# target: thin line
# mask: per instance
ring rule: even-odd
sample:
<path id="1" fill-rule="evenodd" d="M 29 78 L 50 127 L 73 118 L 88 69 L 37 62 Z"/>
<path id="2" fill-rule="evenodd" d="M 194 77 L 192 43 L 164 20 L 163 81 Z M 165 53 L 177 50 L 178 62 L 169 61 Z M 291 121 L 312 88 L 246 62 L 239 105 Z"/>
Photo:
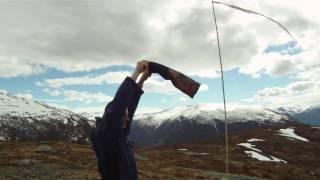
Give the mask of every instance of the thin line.
<path id="1" fill-rule="evenodd" d="M 263 14 L 258 12 L 247 9 L 237 6 L 230 4 L 229 4 L 222 2 L 217 1 L 213 1 L 212 3 L 219 4 L 235 9 L 249 14 L 253 14 L 264 17 L 265 18 L 277 24 L 281 28 L 296 42 L 297 42 L 297 41 L 287 28 L 278 21 Z"/>
<path id="2" fill-rule="evenodd" d="M 228 138 L 228 123 L 226 107 L 225 94 L 224 76 L 223 69 L 221 54 L 220 45 L 219 35 L 218 30 L 216 17 L 214 5 L 214 1 L 212 0 L 212 7 L 214 18 L 216 33 L 218 45 L 219 58 L 220 62 L 221 79 L 223 95 L 224 108 L 225 126 L 225 138 L 226 156 L 226 170 L 227 178 L 229 175 L 229 155 Z"/>

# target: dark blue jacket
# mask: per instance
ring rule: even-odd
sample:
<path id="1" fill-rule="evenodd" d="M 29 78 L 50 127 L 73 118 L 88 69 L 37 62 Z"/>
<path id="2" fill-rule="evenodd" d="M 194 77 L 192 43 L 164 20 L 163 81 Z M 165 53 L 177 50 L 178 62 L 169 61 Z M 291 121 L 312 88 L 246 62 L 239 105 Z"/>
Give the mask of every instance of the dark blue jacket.
<path id="1" fill-rule="evenodd" d="M 126 180 L 133 180 L 138 179 L 135 159 L 130 145 L 127 138 L 129 134 L 131 123 L 133 117 L 141 96 L 144 92 L 133 79 L 127 76 L 118 89 L 113 100 L 107 104 L 102 120 L 96 122 L 96 128 L 93 130 L 91 135 L 92 147 L 96 154 L 99 171 L 103 179 L 112 180 L 119 180 L 117 179 Z M 127 124 L 127 128 L 123 129 L 122 126 L 122 120 L 126 107 L 128 108 L 129 123 Z"/>

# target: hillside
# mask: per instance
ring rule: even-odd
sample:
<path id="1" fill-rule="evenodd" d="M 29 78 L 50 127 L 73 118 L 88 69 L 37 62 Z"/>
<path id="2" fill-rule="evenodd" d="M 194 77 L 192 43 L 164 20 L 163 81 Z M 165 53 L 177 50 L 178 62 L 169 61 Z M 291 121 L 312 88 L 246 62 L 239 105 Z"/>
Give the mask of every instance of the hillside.
<path id="1" fill-rule="evenodd" d="M 142 114 L 135 115 L 132 127 L 130 137 L 135 142 L 140 145 L 158 145 L 182 143 L 187 143 L 195 140 L 199 140 L 214 136 L 220 136 L 224 134 L 224 113 L 221 107 L 214 106 L 211 104 L 199 104 L 195 105 L 184 106 L 168 109 L 156 113 Z M 288 115 L 279 113 L 270 109 L 253 107 L 233 107 L 228 110 L 228 123 L 229 133 L 234 133 L 242 131 L 246 131 L 258 127 L 269 127 L 287 124 L 294 122 Z"/>
<path id="2" fill-rule="evenodd" d="M 231 135 L 229 144 L 230 148 L 230 179 L 309 179 L 311 180 L 320 178 L 320 158 L 317 153 L 320 151 L 320 128 L 298 124 L 294 124 L 268 128 L 256 128 L 252 130 Z M 18 179 L 22 177 L 25 179 L 32 179 L 40 177 L 47 179 L 99 179 L 96 163 L 95 156 L 89 145 L 68 144 L 60 142 L 23 143 L 21 142 L 0 142 L 0 174 L 6 179 Z M 200 141 L 195 141 L 191 143 L 143 148 L 136 147 L 134 150 L 138 168 L 139 179 L 221 179 L 224 175 L 225 166 L 224 162 L 225 158 L 225 149 L 223 137 L 212 137 L 212 138 Z M 52 151 L 40 152 L 36 150 L 40 144 L 52 147 Z"/>
<path id="3" fill-rule="evenodd" d="M 10 95 L 9 93 L 0 92 L 0 139 L 5 141 L 22 140 L 63 140 L 77 142 L 88 142 L 88 137 L 90 133 L 91 129 L 87 119 L 79 115 L 69 111 L 53 107 L 46 104 L 20 97 Z"/>

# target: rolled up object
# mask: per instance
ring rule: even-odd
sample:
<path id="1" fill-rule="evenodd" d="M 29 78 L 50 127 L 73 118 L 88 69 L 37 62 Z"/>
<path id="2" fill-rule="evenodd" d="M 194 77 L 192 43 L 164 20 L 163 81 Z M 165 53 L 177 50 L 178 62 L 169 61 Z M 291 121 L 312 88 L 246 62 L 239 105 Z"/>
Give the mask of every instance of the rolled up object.
<path id="1" fill-rule="evenodd" d="M 185 75 L 173 69 L 155 62 L 149 62 L 149 71 L 152 73 L 157 73 L 167 80 L 171 80 L 172 84 L 178 89 L 192 98 L 194 97 L 194 96 L 197 92 L 200 86 L 200 83 L 197 82 Z"/>

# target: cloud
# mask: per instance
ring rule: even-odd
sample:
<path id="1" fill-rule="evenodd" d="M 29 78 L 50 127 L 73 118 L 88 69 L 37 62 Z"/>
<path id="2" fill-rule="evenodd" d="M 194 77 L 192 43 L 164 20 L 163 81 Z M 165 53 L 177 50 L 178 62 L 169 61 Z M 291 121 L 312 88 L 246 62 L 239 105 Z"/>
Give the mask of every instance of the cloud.
<path id="1" fill-rule="evenodd" d="M 304 106 L 308 106 L 319 103 L 318 99 L 320 99 L 320 84 L 319 82 L 309 81 L 298 81 L 290 84 L 284 87 L 277 87 L 265 88 L 261 90 L 259 90 L 252 98 L 245 100 L 248 102 L 253 102 L 261 104 L 266 104 L 276 106 L 286 106 L 291 105 L 296 106 L 300 105 Z"/>
<path id="2" fill-rule="evenodd" d="M 46 86 L 52 88 L 60 88 L 65 86 L 78 85 L 91 85 L 114 84 L 121 84 L 126 76 L 130 76 L 131 73 L 127 71 L 117 71 L 113 72 L 108 72 L 104 74 L 100 75 L 92 76 L 72 77 L 53 79 L 47 79 L 39 83 L 43 86 Z M 144 84 L 143 91 L 151 93 L 160 93 L 171 94 L 180 93 L 180 91 L 175 88 L 171 82 L 172 81 L 161 79 L 159 75 L 154 75 L 149 78 Z M 46 87 L 43 91 L 48 93 L 53 96 L 59 96 L 61 92 L 58 90 L 51 90 Z M 201 84 L 199 91 L 208 91 L 208 84 Z"/>
<path id="3" fill-rule="evenodd" d="M 186 97 L 179 97 L 179 101 L 184 102 L 188 101 L 188 98 Z"/>
<path id="4" fill-rule="evenodd" d="M 152 93 L 163 93 L 168 95 L 179 94 L 183 94 L 181 91 L 174 87 L 170 80 L 160 80 L 153 76 L 147 80 L 144 84 L 143 88 L 145 92 Z M 208 89 L 208 85 L 206 84 L 201 84 L 199 91 L 207 91 Z"/>
<path id="5" fill-rule="evenodd" d="M 157 79 L 152 76 L 152 77 L 147 80 L 144 84 L 143 89 L 145 92 L 152 93 L 159 93 L 172 94 L 179 93 L 179 91 L 172 85 L 171 81 L 167 80 L 161 80 Z"/>
<path id="6" fill-rule="evenodd" d="M 0 70 L 0 77 L 7 77 L 24 76 L 41 73 L 50 67 L 68 72 L 87 71 L 113 65 L 125 65 L 134 66 L 138 59 L 144 58 L 168 65 L 188 75 L 193 75 L 201 77 L 217 77 L 215 71 L 219 69 L 216 40 L 213 25 L 210 3 L 205 1 L 201 2 L 172 0 L 156 1 L 146 3 L 136 0 L 128 1 L 124 7 L 123 2 L 113 1 L 81 1 L 71 0 L 67 2 L 46 0 L 23 3 L 6 1 L 1 3 L 1 15 L 0 19 L 3 23 L 0 30 L 0 40 L 1 64 L 8 64 L 8 68 Z M 242 67 L 251 62 L 252 58 L 262 53 L 268 45 L 282 43 L 288 41 L 287 35 L 276 25 L 264 19 L 217 5 L 217 12 L 221 41 L 223 60 L 225 70 Z M 297 37 L 303 46 L 308 45 L 318 36 L 318 10 L 308 5 L 299 7 L 300 1 L 295 1 L 267 2 L 229 1 L 235 4 L 262 12 L 279 20 Z M 276 67 L 273 73 L 282 74 Z"/>
<path id="7" fill-rule="evenodd" d="M 252 58 L 251 62 L 244 66 L 239 69 L 240 73 L 254 76 L 259 77 L 261 73 L 262 74 L 267 74 L 274 77 L 277 77 L 295 73 L 298 71 L 297 63 L 293 61 L 295 60 L 292 56 L 288 55 L 282 55 L 278 53 L 273 52 L 273 53 L 264 54 L 260 54 Z"/>
<path id="8" fill-rule="evenodd" d="M 188 73 L 189 76 L 193 76 L 203 78 L 216 78 L 220 77 L 220 72 L 215 71 L 213 68 L 208 70 L 192 71 Z"/>
<path id="9" fill-rule="evenodd" d="M 315 86 L 319 83 L 308 81 L 301 81 L 299 82 L 295 82 L 290 84 L 285 87 L 279 87 L 265 88 L 257 92 L 257 98 L 271 97 L 288 96 L 306 93 L 307 92 L 309 91 L 313 91 Z"/>
<path id="10" fill-rule="evenodd" d="M 44 72 L 45 72 L 46 68 L 45 68 L 39 64 L 26 62 L 23 58 L 18 58 L 14 56 L 10 57 L 0 56 L 0 64 L 2 64 L 2 66 L 0 66 L 0 77 L 7 78 L 9 78 L 19 76 L 26 76 L 34 74 L 40 74 Z"/>
<path id="11" fill-rule="evenodd" d="M 128 1 L 124 7 L 121 1 L 80 1 L 75 0 L 63 1 L 44 0 L 25 3 L 6 1 L 1 3 L 0 9 L 1 13 L 0 20 L 2 22 L 0 30 L 0 63 L 5 65 L 0 68 L 0 77 L 8 78 L 20 76 L 38 75 L 51 68 L 68 72 L 86 71 L 90 73 L 95 69 L 116 65 L 123 65 L 134 66 L 137 60 L 142 58 L 161 63 L 189 75 L 207 78 L 215 78 L 219 76 L 219 63 L 217 51 L 217 42 L 212 20 L 211 3 L 206 1 L 199 2 L 191 0 L 182 1 L 176 0 L 158 0 L 147 3 L 136 0 Z M 257 92 L 257 97 L 278 97 L 287 94 L 296 97 L 306 95 L 317 94 L 315 90 L 320 79 L 320 53 L 318 45 L 320 41 L 320 15 L 313 1 L 307 0 L 302 7 L 300 0 L 264 1 L 227 0 L 227 2 L 260 12 L 278 20 L 288 28 L 298 41 L 295 45 L 279 51 L 265 52 L 267 48 L 271 46 L 276 47 L 292 41 L 277 25 L 262 18 L 251 15 L 218 5 L 216 7 L 221 44 L 222 59 L 225 71 L 238 68 L 241 73 L 257 78 L 266 75 L 276 78 L 283 76 L 292 78 L 298 83 L 312 81 L 313 88 L 303 85 L 291 85 L 296 87 L 271 87 Z M 121 74 L 105 75 L 49 79 L 44 81 L 37 81 L 35 85 L 56 89 L 50 92 L 53 96 L 66 96 L 59 88 L 66 86 L 76 85 L 119 84 L 123 77 Z M 170 82 L 152 78 L 144 84 L 147 92 L 174 94 L 180 92 L 172 86 Z M 92 93 L 69 93 L 70 97 L 77 96 L 87 99 L 94 99 Z M 300 49 L 298 53 L 290 53 L 293 49 Z M 201 86 L 200 90 L 208 90 L 207 86 Z"/>
<path id="12" fill-rule="evenodd" d="M 147 44 L 148 34 L 148 30 L 144 25 L 144 12 L 150 12 L 151 8 L 145 6 L 145 3 L 137 1 L 126 2 L 126 6 L 119 2 L 113 1 L 93 1 L 78 1 L 72 0 L 67 2 L 46 0 L 39 2 L 30 2 L 26 3 L 12 2 L 1 2 L 1 10 L 2 14 L 0 20 L 7 23 L 2 24 L 0 32 L 0 36 L 1 44 L 0 49 L 1 53 L 5 55 L 4 61 L 9 62 L 14 55 L 20 55 L 18 59 L 23 59 L 24 64 L 40 64 L 69 72 L 80 71 L 87 71 L 116 64 L 133 64 L 141 55 L 145 48 L 142 44 Z"/>
<path id="13" fill-rule="evenodd" d="M 17 93 L 16 96 L 21 97 L 32 100 L 33 99 L 33 95 L 29 93 Z"/>
<path id="14" fill-rule="evenodd" d="M 6 90 L 2 89 L 0 89 L 0 93 L 2 93 L 7 94 L 8 92 Z"/>
<path id="15" fill-rule="evenodd" d="M 51 79 L 47 79 L 42 82 L 36 83 L 39 85 L 44 85 L 53 88 L 59 88 L 64 86 L 79 85 L 92 85 L 111 84 L 119 84 L 124 80 L 126 76 L 130 76 L 131 73 L 127 71 L 118 71 L 116 72 L 108 72 L 104 74 L 100 75 L 93 76 L 73 77 L 61 78 Z"/>
<path id="16" fill-rule="evenodd" d="M 85 91 L 67 90 L 61 89 L 59 90 L 55 89 L 53 90 L 46 88 L 42 91 L 52 96 L 61 96 L 67 101 L 73 101 L 89 103 L 95 102 L 96 103 L 106 103 L 112 100 L 113 98 L 101 92 L 93 93 L 92 93 Z"/>
<path id="17" fill-rule="evenodd" d="M 72 90 L 65 90 L 63 93 L 67 101 L 72 101 L 89 102 L 107 102 L 112 100 L 112 97 L 108 96 L 101 92 L 95 93 L 91 93 L 84 91 L 85 92 L 80 92 Z"/>
<path id="18" fill-rule="evenodd" d="M 202 91 L 208 91 L 209 88 L 207 84 L 201 84 L 199 89 L 200 93 Z"/>

